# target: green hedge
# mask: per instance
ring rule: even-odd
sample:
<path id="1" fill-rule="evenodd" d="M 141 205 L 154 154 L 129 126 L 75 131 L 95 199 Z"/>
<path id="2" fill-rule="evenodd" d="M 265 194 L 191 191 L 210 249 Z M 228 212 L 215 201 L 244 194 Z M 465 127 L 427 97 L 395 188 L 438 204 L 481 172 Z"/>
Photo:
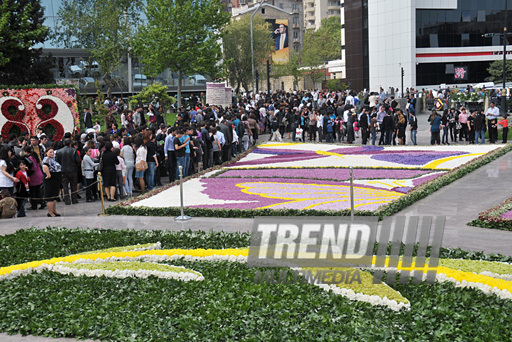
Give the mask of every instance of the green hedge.
<path id="1" fill-rule="evenodd" d="M 501 215 L 508 211 L 512 210 L 512 197 L 497 205 L 479 214 L 477 219 L 470 222 L 468 225 L 478 227 L 496 229 L 512 231 L 512 220 L 505 218 L 501 217 Z"/>
<path id="2" fill-rule="evenodd" d="M 47 271 L 0 282 L 0 333 L 113 341 L 147 342 L 156 341 L 512 341 L 512 301 L 484 294 L 478 290 L 454 287 L 451 283 L 419 284 L 395 284 L 391 286 L 411 301 L 411 311 L 395 312 L 383 307 L 352 301 L 307 284 L 283 285 L 254 284 L 255 269 L 237 262 L 190 262 L 176 259 L 171 265 L 188 267 L 205 275 L 203 282 L 183 282 L 152 277 L 145 279 L 136 278 L 116 279 L 101 277 L 76 277 Z M 160 241 L 163 248 L 219 248 L 240 247 L 248 244 L 250 235 L 204 232 L 184 232 L 49 228 L 40 230 L 35 228 L 0 237 L 0 258 L 2 266 L 106 248 Z M 457 250 L 441 249 L 441 257 L 480 259 L 512 262 L 512 258 Z"/>
<path id="3" fill-rule="evenodd" d="M 363 216 L 377 216 L 381 219 L 384 217 L 392 215 L 402 210 L 417 201 L 426 197 L 432 193 L 443 187 L 500 157 L 512 150 L 512 142 L 501 148 L 479 157 L 474 160 L 452 170 L 446 174 L 434 179 L 415 188 L 411 192 L 388 204 L 383 206 L 376 211 L 362 211 L 356 210 L 354 215 Z M 184 208 L 185 214 L 194 217 L 252 218 L 258 216 L 350 216 L 351 212 L 349 209 L 340 211 L 326 210 L 307 210 L 285 209 L 278 210 L 270 209 L 258 209 L 254 210 L 242 209 L 219 209 L 197 208 Z M 145 198 L 148 198 L 177 184 L 176 182 L 154 192 L 149 193 L 141 197 L 107 208 L 107 213 L 114 215 L 159 216 L 180 216 L 180 208 L 176 207 L 157 208 L 143 207 L 132 207 L 131 204 Z M 225 163 L 216 169 L 220 169 L 244 157 L 249 151 L 240 156 L 234 161 Z M 210 169 L 192 177 L 198 177 L 213 170 Z"/>

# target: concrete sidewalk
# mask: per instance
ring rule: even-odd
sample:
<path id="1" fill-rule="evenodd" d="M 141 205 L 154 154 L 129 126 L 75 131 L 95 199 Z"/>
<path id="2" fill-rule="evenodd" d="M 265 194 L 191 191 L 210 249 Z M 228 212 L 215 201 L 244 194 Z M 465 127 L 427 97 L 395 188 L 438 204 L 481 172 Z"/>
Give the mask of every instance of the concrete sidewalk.
<path id="1" fill-rule="evenodd" d="M 394 216 L 431 216 L 443 215 L 447 217 L 443 246 L 448 247 L 458 247 L 468 250 L 496 253 L 512 256 L 512 232 L 471 227 L 465 224 L 476 218 L 478 213 L 486 210 L 512 196 L 512 152 L 502 157 L 443 188 L 406 208 Z M 113 229 L 184 230 L 182 229 L 225 231 L 230 232 L 251 231 L 253 219 L 195 218 L 187 222 L 177 223 L 172 217 L 98 216 L 101 211 L 101 202 L 85 203 L 82 199 L 79 204 L 67 206 L 59 202 L 56 210 L 64 216 L 57 218 L 46 217 L 47 210 L 27 211 L 27 217 L 8 220 L 0 220 L 0 234 L 10 234 L 20 229 L 34 227 L 60 226 L 69 228 L 84 227 Z M 22 337 L 18 335 L 12 336 L 0 333 L 0 342 L 71 342 L 76 340 L 67 338 L 59 339 L 45 338 L 33 336 Z M 427 115 L 418 115 L 419 125 L 418 142 L 425 145 L 429 144 L 430 136 Z M 268 135 L 261 138 L 268 139 Z"/>

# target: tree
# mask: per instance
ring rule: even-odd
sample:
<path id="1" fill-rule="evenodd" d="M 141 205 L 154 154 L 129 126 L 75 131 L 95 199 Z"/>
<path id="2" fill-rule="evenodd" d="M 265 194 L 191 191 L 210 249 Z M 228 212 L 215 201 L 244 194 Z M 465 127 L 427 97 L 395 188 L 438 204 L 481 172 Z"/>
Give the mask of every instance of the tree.
<path id="1" fill-rule="evenodd" d="M 322 20 L 320 28 L 318 30 L 310 29 L 306 30 L 303 41 L 304 41 L 303 56 L 303 65 L 309 67 L 309 74 L 315 84 L 318 82 L 325 76 L 325 64 L 327 61 L 339 59 L 341 58 L 341 24 L 338 17 L 331 17 Z"/>
<path id="2" fill-rule="evenodd" d="M 34 45 L 43 43 L 46 39 L 48 35 L 48 28 L 43 25 L 44 19 L 44 13 L 39 1 L 23 0 L 3 0 L 0 4 L 0 82 L 4 84 L 32 84 L 53 83 L 52 75 L 50 71 L 52 64 L 51 58 L 41 58 L 41 49 L 32 48 Z"/>
<path id="3" fill-rule="evenodd" d="M 168 95 L 167 90 L 167 86 L 163 85 L 157 82 L 153 84 L 146 87 L 139 93 L 131 97 L 129 101 L 132 106 L 136 106 L 138 104 L 148 104 L 154 101 L 158 101 L 160 105 L 163 109 L 163 112 L 176 102 L 176 99 L 173 97 Z"/>
<path id="4" fill-rule="evenodd" d="M 493 62 L 492 62 L 488 68 L 489 69 L 487 69 L 490 75 L 488 78 L 489 81 L 497 83 L 501 83 L 503 78 L 503 61 L 501 60 L 497 60 Z M 508 82 L 512 81 L 512 60 L 507 60 L 506 63 L 506 81 Z"/>
<path id="5" fill-rule="evenodd" d="M 58 13 L 60 17 L 60 26 L 55 33 L 55 40 L 63 43 L 66 48 L 84 48 L 91 54 L 90 62 L 95 61 L 99 64 L 103 79 L 108 87 L 107 96 L 111 97 L 112 89 L 116 80 L 112 75 L 121 62 L 129 54 L 131 39 L 139 22 L 139 14 L 143 7 L 143 0 L 63 0 Z"/>
<path id="6" fill-rule="evenodd" d="M 237 20 L 233 20 L 224 30 L 223 41 L 224 59 L 227 66 L 228 77 L 231 84 L 236 85 L 236 91 L 238 92 L 241 86 L 248 92 L 252 79 L 252 68 L 250 30 L 250 15 L 246 15 Z M 269 25 L 260 15 L 256 15 L 253 19 L 253 33 L 254 59 L 255 69 L 263 66 L 273 51 L 274 42 L 271 37 L 271 33 Z M 262 69 L 258 74 L 267 74 Z"/>
<path id="7" fill-rule="evenodd" d="M 221 49 L 219 43 L 223 27 L 229 22 L 230 15 L 223 10 L 224 6 L 219 0 L 148 0 L 145 12 L 147 19 L 146 25 L 140 27 L 135 42 L 135 51 L 142 61 L 146 75 L 154 77 L 168 68 L 173 71 L 178 73 L 178 106 L 181 106 L 181 92 L 183 75 L 201 74 L 214 76 L 220 71 Z"/>
<path id="8" fill-rule="evenodd" d="M 340 79 L 329 79 L 331 80 L 327 80 L 326 85 L 327 89 L 331 90 L 332 91 L 343 91 L 347 90 L 349 86 L 341 81 Z"/>
<path id="9" fill-rule="evenodd" d="M 292 76 L 293 78 L 294 85 L 298 87 L 298 84 L 301 78 L 303 78 L 306 73 L 301 64 L 301 57 L 299 53 L 291 49 L 288 62 L 283 64 L 274 64 L 272 68 L 272 75 L 276 77 L 287 76 Z"/>

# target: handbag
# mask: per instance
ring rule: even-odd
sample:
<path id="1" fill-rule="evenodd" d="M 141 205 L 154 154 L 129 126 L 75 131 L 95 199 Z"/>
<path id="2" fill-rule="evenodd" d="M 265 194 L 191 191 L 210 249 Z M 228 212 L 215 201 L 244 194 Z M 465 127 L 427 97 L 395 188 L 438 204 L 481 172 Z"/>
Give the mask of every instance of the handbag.
<path id="1" fill-rule="evenodd" d="M 148 165 L 146 161 L 145 160 L 141 160 L 141 161 L 135 164 L 136 171 L 140 172 L 141 171 L 146 171 L 144 170 L 148 169 Z"/>
<path id="2" fill-rule="evenodd" d="M 101 155 L 99 164 L 97 168 L 98 173 L 99 172 L 103 172 L 103 155 Z"/>

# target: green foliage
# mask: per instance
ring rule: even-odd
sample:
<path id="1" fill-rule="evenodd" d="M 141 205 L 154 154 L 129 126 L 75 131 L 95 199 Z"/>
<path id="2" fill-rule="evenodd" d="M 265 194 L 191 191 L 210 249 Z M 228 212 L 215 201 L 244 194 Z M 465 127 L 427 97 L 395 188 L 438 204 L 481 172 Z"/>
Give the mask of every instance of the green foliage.
<path id="1" fill-rule="evenodd" d="M 145 279 L 134 278 L 116 279 L 101 277 L 77 277 L 47 272 L 0 281 L 0 331 L 13 334 L 118 341 L 318 341 L 506 341 L 512 340 L 512 301 L 486 295 L 478 290 L 454 287 L 451 283 L 435 284 L 396 284 L 391 286 L 411 301 L 411 310 L 407 312 L 395 312 L 382 307 L 352 301 L 307 284 L 285 285 L 254 284 L 255 269 L 239 263 L 223 262 L 191 262 L 176 260 L 171 265 L 183 266 L 201 273 L 206 279 L 201 282 L 183 282 L 152 277 Z M 162 248 L 223 248 L 248 246 L 250 236 L 246 234 L 187 232 L 47 228 L 23 230 L 14 234 L 0 237 L 0 259 L 2 265 L 67 255 L 78 252 L 139 243 L 162 241 Z M 441 257 L 488 259 L 512 262 L 512 257 L 488 256 L 481 253 L 442 249 Z"/>
<path id="2" fill-rule="evenodd" d="M 220 71 L 221 50 L 219 41 L 223 27 L 229 22 L 229 13 L 223 11 L 224 5 L 218 0 L 199 0 L 195 1 L 183 0 L 148 0 L 145 12 L 147 19 L 144 25 L 139 28 L 138 33 L 134 42 L 136 54 L 141 57 L 144 67 L 144 72 L 150 76 L 156 76 L 167 68 L 178 73 L 178 106 L 181 106 L 181 98 L 182 76 L 198 74 L 215 76 Z"/>
<path id="3" fill-rule="evenodd" d="M 0 78 L 4 84 L 14 85 L 31 83 L 42 84 L 54 82 L 50 70 L 53 64 L 51 58 L 45 58 L 41 57 L 41 49 L 33 49 L 32 46 L 42 43 L 47 39 L 48 33 L 48 28 L 43 25 L 44 19 L 44 12 L 39 0 L 3 0 L 0 5 Z"/>
<path id="4" fill-rule="evenodd" d="M 139 14 L 143 6 L 143 0 L 112 0 L 108 1 L 98 0 L 63 0 L 58 13 L 60 26 L 54 33 L 54 41 L 64 44 L 66 48 L 84 48 L 89 51 L 91 55 L 90 62 L 95 61 L 99 63 L 103 79 L 108 87 L 107 96 L 111 97 L 112 87 L 116 81 L 112 75 L 114 71 L 128 54 L 131 44 L 130 37 L 140 21 Z"/>
<path id="5" fill-rule="evenodd" d="M 478 218 L 467 225 L 494 229 L 507 230 L 512 231 L 512 220 L 505 218 L 501 217 L 501 215 L 511 210 L 512 210 L 512 198 L 510 198 L 496 206 L 491 208 L 488 210 L 478 214 Z"/>
<path id="6" fill-rule="evenodd" d="M 233 20 L 224 28 L 223 37 L 223 44 L 224 60 L 226 60 L 228 77 L 231 84 L 236 84 L 236 91 L 242 86 L 248 92 L 252 79 L 252 67 L 250 37 L 250 15 L 246 15 L 237 20 Z M 259 69 L 260 79 L 266 74 L 264 64 L 273 50 L 273 39 L 271 38 L 269 26 L 260 15 L 256 15 L 253 19 L 253 28 L 254 60 L 255 70 Z"/>
<path id="7" fill-rule="evenodd" d="M 326 81 L 326 88 L 332 91 L 343 91 L 347 90 L 349 86 L 341 81 L 340 79 L 330 79 Z"/>
<path id="8" fill-rule="evenodd" d="M 496 60 L 490 64 L 487 70 L 488 71 L 490 75 L 488 78 L 489 81 L 494 82 L 502 82 L 503 78 L 503 60 Z M 508 82 L 512 81 L 512 60 L 507 60 L 506 63 L 506 82 Z"/>
<path id="9" fill-rule="evenodd" d="M 451 103 L 458 102 L 479 102 L 477 101 L 483 102 L 484 98 L 481 94 L 480 92 L 473 92 L 469 93 L 465 92 L 461 92 L 459 88 L 455 88 L 451 94 L 449 95 L 449 99 Z"/>
<path id="10" fill-rule="evenodd" d="M 302 63 L 300 54 L 294 51 L 295 50 L 290 50 L 289 59 L 287 63 L 281 64 L 273 64 L 271 74 L 274 77 L 289 76 L 293 76 L 294 84 L 297 88 L 301 78 L 303 78 L 305 74 L 305 70 L 301 66 Z"/>
<path id="11" fill-rule="evenodd" d="M 157 82 L 147 86 L 139 93 L 133 96 L 129 99 L 130 105 L 134 106 L 138 104 L 149 104 L 156 100 L 158 100 L 160 104 L 163 108 L 167 108 L 177 101 L 175 98 L 168 95 L 167 90 L 167 86 L 163 85 Z"/>
<path id="12" fill-rule="evenodd" d="M 303 41 L 304 41 L 303 58 L 304 65 L 312 67 L 316 67 L 319 65 L 323 65 L 326 61 L 340 59 L 341 57 L 341 23 L 340 23 L 339 17 L 332 17 L 323 19 L 319 30 L 309 29 L 305 31 Z"/>

